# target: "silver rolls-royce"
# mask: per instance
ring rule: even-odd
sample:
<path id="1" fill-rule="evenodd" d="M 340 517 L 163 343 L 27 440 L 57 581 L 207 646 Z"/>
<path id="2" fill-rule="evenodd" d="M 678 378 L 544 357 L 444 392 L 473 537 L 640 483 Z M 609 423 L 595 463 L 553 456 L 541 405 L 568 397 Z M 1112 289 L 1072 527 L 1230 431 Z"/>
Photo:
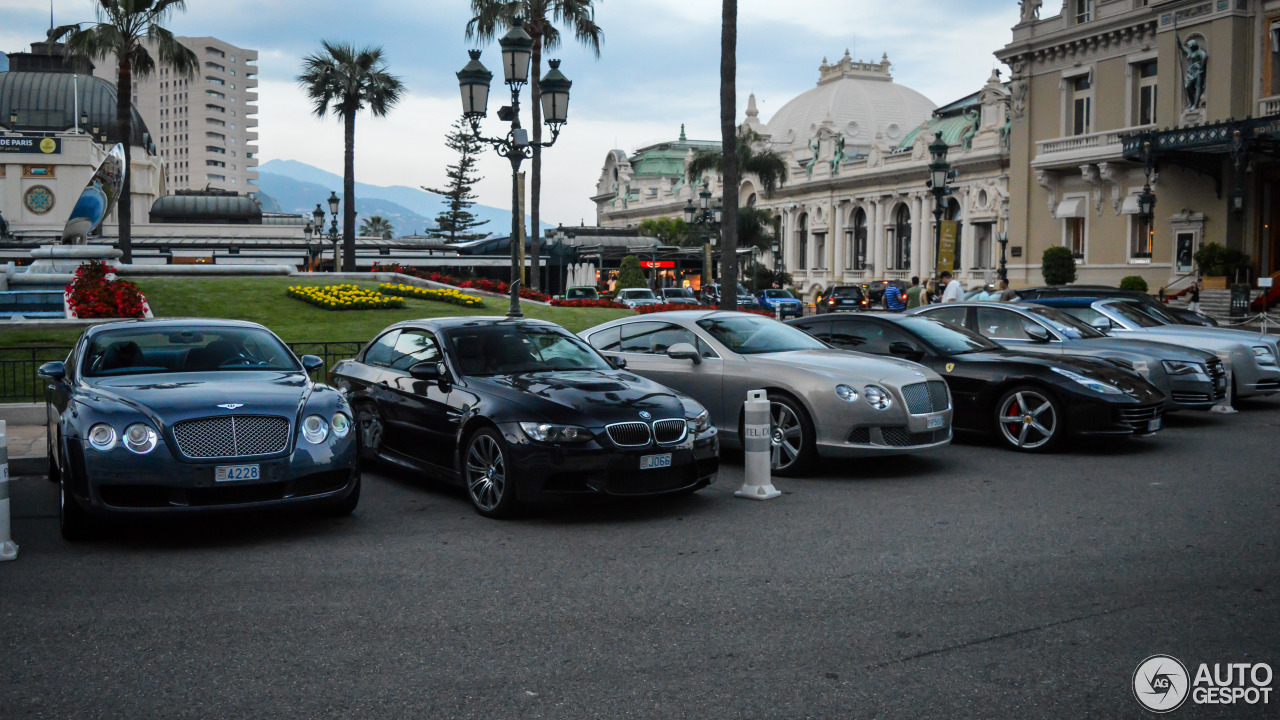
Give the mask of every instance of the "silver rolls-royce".
<path id="1" fill-rule="evenodd" d="M 707 408 L 725 443 L 740 445 L 743 404 L 749 390 L 766 389 L 770 398 L 774 473 L 797 475 L 818 456 L 829 457 L 906 454 L 942 447 L 951 441 L 952 406 L 947 386 L 939 375 L 919 364 L 833 349 L 799 330 L 766 317 L 750 313 L 690 310 L 645 315 L 608 322 L 580 333 L 590 344 L 628 370 L 689 395 Z"/>

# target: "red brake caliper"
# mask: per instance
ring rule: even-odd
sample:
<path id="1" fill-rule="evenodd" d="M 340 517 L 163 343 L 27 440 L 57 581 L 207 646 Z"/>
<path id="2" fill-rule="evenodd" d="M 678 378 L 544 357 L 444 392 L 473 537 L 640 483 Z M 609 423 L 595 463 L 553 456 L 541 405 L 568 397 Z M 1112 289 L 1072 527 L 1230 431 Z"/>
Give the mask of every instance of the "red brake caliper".
<path id="1" fill-rule="evenodd" d="M 1009 424 L 1017 424 L 1021 422 L 1020 418 L 1022 414 L 1021 410 L 1017 401 L 1016 401 L 1010 406 L 1009 415 L 1005 421 Z"/>

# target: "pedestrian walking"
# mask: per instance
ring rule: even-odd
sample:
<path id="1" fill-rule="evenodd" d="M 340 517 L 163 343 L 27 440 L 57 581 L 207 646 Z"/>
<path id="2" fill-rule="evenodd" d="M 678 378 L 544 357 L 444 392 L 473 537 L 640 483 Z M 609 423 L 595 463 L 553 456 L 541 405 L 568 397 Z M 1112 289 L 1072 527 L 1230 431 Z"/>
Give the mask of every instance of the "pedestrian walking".
<path id="1" fill-rule="evenodd" d="M 1196 280 L 1190 288 L 1189 297 L 1188 310 L 1195 312 L 1200 312 L 1200 281 Z"/>
<path id="2" fill-rule="evenodd" d="M 941 303 L 958 302 L 963 301 L 964 293 L 964 289 L 960 281 L 954 278 L 949 271 L 943 271 L 940 276 L 941 282 L 945 284 L 942 294 Z"/>
<path id="3" fill-rule="evenodd" d="M 901 292 L 895 282 L 890 282 L 886 287 L 884 295 L 884 299 L 886 308 L 889 312 L 903 312 L 906 308 Z"/>
<path id="4" fill-rule="evenodd" d="M 906 290 L 906 309 L 910 310 L 928 304 L 928 295 L 926 290 L 922 287 L 918 276 L 911 277 L 911 287 Z"/>
<path id="5" fill-rule="evenodd" d="M 1018 299 L 1016 293 L 1011 289 L 1007 280 L 1005 279 L 1000 279 L 998 286 L 998 300 L 1001 302 L 1014 302 Z"/>

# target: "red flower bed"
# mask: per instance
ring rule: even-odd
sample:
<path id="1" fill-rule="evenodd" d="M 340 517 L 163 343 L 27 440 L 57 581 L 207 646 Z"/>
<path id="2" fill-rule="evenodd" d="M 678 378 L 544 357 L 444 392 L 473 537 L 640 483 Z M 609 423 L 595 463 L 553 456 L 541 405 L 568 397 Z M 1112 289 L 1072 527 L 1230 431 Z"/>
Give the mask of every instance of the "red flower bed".
<path id="1" fill-rule="evenodd" d="M 610 308 L 620 310 L 626 310 L 628 306 L 619 304 L 607 298 L 602 298 L 598 300 L 552 300 L 551 304 L 556 307 L 604 308 Z"/>
<path id="2" fill-rule="evenodd" d="M 136 285 L 128 281 L 106 277 L 115 271 L 101 261 L 88 261 L 77 269 L 73 282 L 65 288 L 68 305 L 74 317 L 83 318 L 141 318 L 146 316 L 147 307 L 145 298 Z"/>
<path id="3" fill-rule="evenodd" d="M 716 308 L 693 304 L 684 304 L 669 303 L 665 304 L 647 305 L 637 307 L 635 311 L 640 314 L 646 314 L 671 311 L 690 310 L 702 310 L 709 311 L 716 310 Z M 738 312 L 743 312 L 761 315 L 768 317 L 773 317 L 772 313 L 754 309 L 737 308 Z"/>
<path id="4" fill-rule="evenodd" d="M 440 273 L 426 271 L 415 268 L 407 268 L 397 264 L 381 265 L 375 262 L 371 268 L 372 272 L 396 272 L 442 284 L 463 288 L 498 294 L 509 294 L 509 283 L 487 279 L 464 280 Z M 549 295 L 532 291 L 522 286 L 519 292 L 520 298 L 549 303 L 551 299 Z"/>

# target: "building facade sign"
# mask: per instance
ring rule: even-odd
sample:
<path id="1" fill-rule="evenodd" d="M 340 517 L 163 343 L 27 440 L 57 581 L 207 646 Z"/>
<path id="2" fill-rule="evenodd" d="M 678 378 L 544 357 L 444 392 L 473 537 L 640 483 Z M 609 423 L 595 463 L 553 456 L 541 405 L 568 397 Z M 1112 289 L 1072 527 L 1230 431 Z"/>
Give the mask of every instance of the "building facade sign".
<path id="1" fill-rule="evenodd" d="M 0 152 L 11 153 L 56 154 L 62 154 L 62 142 L 60 138 L 16 137 L 0 137 Z"/>

